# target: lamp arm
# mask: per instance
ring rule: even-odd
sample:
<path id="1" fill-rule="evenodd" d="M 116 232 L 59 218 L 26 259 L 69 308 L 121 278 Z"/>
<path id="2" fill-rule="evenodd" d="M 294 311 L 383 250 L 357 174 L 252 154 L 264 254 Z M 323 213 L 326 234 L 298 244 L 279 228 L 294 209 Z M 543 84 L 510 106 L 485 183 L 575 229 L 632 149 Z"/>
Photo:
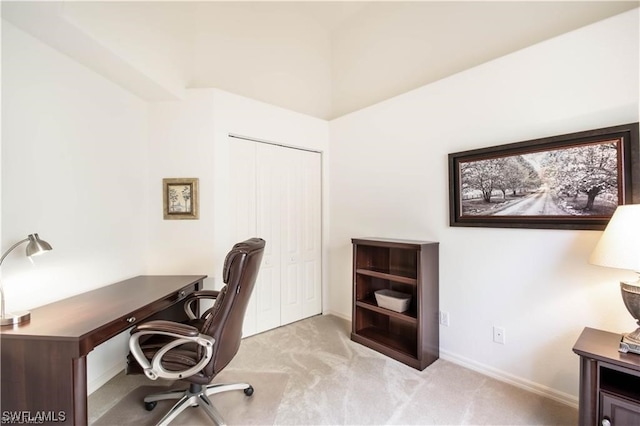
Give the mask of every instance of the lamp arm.
<path id="1" fill-rule="evenodd" d="M 3 253 L 2 257 L 0 257 L 0 265 L 1 267 L 2 263 L 9 253 L 23 243 L 29 241 L 29 238 L 26 238 L 18 242 L 13 245 L 7 250 Z"/>

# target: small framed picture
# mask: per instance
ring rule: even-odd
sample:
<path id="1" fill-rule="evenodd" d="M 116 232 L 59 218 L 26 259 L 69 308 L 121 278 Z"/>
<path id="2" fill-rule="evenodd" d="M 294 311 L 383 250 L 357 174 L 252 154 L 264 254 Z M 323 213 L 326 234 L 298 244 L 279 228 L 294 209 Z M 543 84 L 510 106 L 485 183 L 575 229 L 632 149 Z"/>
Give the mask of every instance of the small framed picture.
<path id="1" fill-rule="evenodd" d="M 165 220 L 199 219 L 198 204 L 198 178 L 163 178 L 163 211 Z"/>

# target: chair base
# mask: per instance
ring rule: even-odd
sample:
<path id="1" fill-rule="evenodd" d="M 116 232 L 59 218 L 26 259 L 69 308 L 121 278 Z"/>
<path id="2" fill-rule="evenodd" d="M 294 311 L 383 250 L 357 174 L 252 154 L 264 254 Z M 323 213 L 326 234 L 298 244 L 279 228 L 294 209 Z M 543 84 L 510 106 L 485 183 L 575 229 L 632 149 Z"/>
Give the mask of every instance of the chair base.
<path id="1" fill-rule="evenodd" d="M 152 410 L 155 406 L 157 401 L 173 399 L 179 399 L 176 403 L 162 419 L 158 422 L 158 426 L 168 424 L 178 416 L 181 412 L 190 407 L 202 407 L 207 415 L 218 425 L 222 426 L 226 424 L 223 418 L 207 396 L 227 391 L 236 390 L 243 390 L 246 396 L 251 396 L 253 393 L 253 387 L 247 383 L 238 383 L 234 384 L 212 384 L 204 386 L 197 384 L 191 384 L 188 390 L 172 390 L 147 396 L 144 399 L 146 410 Z"/>

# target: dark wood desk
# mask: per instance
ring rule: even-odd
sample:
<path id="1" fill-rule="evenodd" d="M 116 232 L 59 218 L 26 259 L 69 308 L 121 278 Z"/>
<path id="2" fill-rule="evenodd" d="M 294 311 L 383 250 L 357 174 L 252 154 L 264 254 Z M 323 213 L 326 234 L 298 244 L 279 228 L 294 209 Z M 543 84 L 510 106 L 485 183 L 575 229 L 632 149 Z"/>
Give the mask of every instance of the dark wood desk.
<path id="1" fill-rule="evenodd" d="M 580 356 L 579 418 L 579 426 L 612 425 L 640 425 L 640 355 L 631 353 L 620 353 L 618 349 L 622 334 L 589 328 L 585 328 L 573 347 L 573 351 Z"/>
<path id="2" fill-rule="evenodd" d="M 179 301 L 203 286 L 204 275 L 192 276 L 139 276 L 31 310 L 31 322 L 12 328 L 2 326 L 0 343 L 1 359 L 1 422 L 8 423 L 9 417 L 25 411 L 31 418 L 40 416 L 46 420 L 43 424 L 68 424 L 87 425 L 86 355 L 98 345 L 140 322 L 151 318 L 182 319 L 186 317 Z"/>

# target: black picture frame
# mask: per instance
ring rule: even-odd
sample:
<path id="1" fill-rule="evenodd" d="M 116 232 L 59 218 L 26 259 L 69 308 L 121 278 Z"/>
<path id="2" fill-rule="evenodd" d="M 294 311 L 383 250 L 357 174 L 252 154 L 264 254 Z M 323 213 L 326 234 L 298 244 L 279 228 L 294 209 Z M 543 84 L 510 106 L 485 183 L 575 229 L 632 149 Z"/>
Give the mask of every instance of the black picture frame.
<path id="1" fill-rule="evenodd" d="M 561 229 L 604 230 L 617 205 L 640 203 L 640 154 L 638 122 L 455 153 L 448 154 L 449 176 L 449 200 L 450 226 L 474 227 Z"/>

